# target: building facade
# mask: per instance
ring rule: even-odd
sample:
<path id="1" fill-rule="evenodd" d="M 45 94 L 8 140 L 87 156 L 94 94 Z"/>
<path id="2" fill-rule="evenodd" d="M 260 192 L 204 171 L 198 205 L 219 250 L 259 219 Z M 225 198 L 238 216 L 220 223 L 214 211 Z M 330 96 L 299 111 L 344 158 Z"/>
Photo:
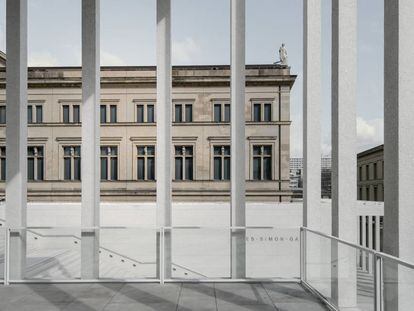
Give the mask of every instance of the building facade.
<path id="1" fill-rule="evenodd" d="M 358 199 L 368 201 L 384 201 L 384 145 L 381 145 L 362 152 L 357 155 L 358 177 L 357 187 L 358 189 Z"/>
<path id="2" fill-rule="evenodd" d="M 230 66 L 181 66 L 173 68 L 172 134 L 173 138 L 173 198 L 177 201 L 227 201 L 230 194 Z M 151 201 L 155 200 L 156 156 L 156 67 L 102 67 L 101 74 L 101 196 L 103 201 Z M 70 67 L 55 68 L 29 68 L 28 130 L 28 198 L 33 201 L 80 201 L 81 179 L 81 69 Z M 246 196 L 249 201 L 290 201 L 291 195 L 289 184 L 290 132 L 290 92 L 296 78 L 285 65 L 247 65 L 246 70 L 246 91 L 245 106 L 246 128 Z M 0 162 L 0 189 L 4 193 L 6 157 L 5 138 L 6 105 L 5 88 L 5 60 L 0 72 Z"/>

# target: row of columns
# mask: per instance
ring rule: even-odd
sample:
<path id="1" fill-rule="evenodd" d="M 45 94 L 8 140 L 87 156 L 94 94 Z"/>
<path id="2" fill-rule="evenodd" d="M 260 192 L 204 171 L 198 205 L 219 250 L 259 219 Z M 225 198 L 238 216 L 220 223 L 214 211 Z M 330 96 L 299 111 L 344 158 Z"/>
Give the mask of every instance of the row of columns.
<path id="1" fill-rule="evenodd" d="M 377 215 L 375 216 L 370 215 L 368 216 L 363 215 L 358 217 L 359 222 L 358 225 L 358 243 L 362 246 L 378 251 L 380 251 L 380 216 Z M 363 271 L 367 271 L 369 273 L 373 273 L 373 260 L 372 255 L 366 252 L 362 251 L 357 256 L 358 263 L 357 264 Z"/>
<path id="2" fill-rule="evenodd" d="M 100 193 L 99 159 L 100 133 L 99 113 L 100 95 L 100 0 L 82 0 L 82 116 L 82 211 L 81 216 L 82 236 L 81 259 L 81 276 L 85 279 L 95 279 L 99 277 L 99 257 Z M 27 94 L 27 0 L 7 0 L 7 70 L 7 109 L 6 142 L 8 159 L 6 189 L 6 216 L 7 226 L 11 228 L 26 228 L 27 201 L 27 168 L 27 118 L 26 114 Z M 171 112 L 172 71 L 171 62 L 171 0 L 157 0 L 157 124 L 157 163 L 162 168 L 157 170 L 157 227 L 170 227 L 172 223 L 171 202 L 171 165 L 172 161 Z M 232 158 L 231 165 L 231 226 L 245 227 L 245 123 L 244 114 L 245 92 L 245 0 L 231 0 L 231 96 L 232 106 L 231 139 Z M 13 262 L 10 273 L 10 279 L 19 279 L 23 277 L 26 257 L 25 252 L 25 233 L 11 237 L 11 262 Z M 236 229 L 232 234 L 232 277 L 242 279 L 245 275 L 245 252 L 244 233 Z M 158 263 L 166 268 L 165 272 L 159 270 L 159 278 L 170 278 L 171 258 L 171 231 L 168 229 L 157 234 Z"/>

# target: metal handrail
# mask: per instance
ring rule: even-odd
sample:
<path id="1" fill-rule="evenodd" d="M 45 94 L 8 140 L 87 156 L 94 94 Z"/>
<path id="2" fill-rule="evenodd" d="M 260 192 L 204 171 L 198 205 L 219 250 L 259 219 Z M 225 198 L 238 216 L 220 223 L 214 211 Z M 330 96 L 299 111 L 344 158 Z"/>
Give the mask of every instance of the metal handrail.
<path id="1" fill-rule="evenodd" d="M 381 258 L 393 261 L 401 265 L 414 270 L 414 263 L 411 263 L 400 259 L 400 258 L 381 252 L 350 242 L 344 240 L 312 229 L 310 229 L 306 227 L 301 227 L 301 231 L 302 230 L 324 237 L 355 248 Z"/>

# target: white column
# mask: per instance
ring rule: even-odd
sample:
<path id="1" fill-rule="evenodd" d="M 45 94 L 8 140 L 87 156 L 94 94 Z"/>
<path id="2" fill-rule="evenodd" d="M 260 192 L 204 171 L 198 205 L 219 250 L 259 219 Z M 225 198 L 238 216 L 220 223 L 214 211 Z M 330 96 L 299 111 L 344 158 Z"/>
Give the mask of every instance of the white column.
<path id="1" fill-rule="evenodd" d="M 172 215 L 171 210 L 171 202 L 172 198 L 171 183 L 172 176 L 171 171 L 172 156 L 171 154 L 172 144 L 171 129 L 172 121 L 171 116 L 172 104 L 171 100 L 172 80 L 171 55 L 171 0 L 157 0 L 157 101 L 156 105 L 157 113 L 157 148 L 156 152 L 157 174 L 156 184 L 157 188 L 156 192 L 157 208 L 157 227 L 170 227 Z M 160 265 L 165 267 L 164 271 L 158 270 L 161 278 L 169 278 L 171 273 L 171 232 L 166 230 L 163 244 L 158 234 L 157 243 L 159 252 L 157 261 Z"/>
<path id="2" fill-rule="evenodd" d="M 414 112 L 414 63 L 413 59 L 414 51 L 414 24 L 413 20 L 414 8 L 414 1 L 408 0 L 385 0 L 384 41 L 385 48 L 384 59 L 384 164 L 385 173 L 384 180 L 385 199 L 384 204 L 384 252 L 399 257 L 403 260 L 412 262 L 414 257 L 414 225 L 412 221 L 414 216 L 413 204 L 414 200 L 414 161 L 413 128 Z M 413 273 L 407 273 L 407 269 L 399 267 L 393 267 L 388 263 L 385 267 L 384 275 L 385 281 L 385 310 L 412 310 L 414 302 L 414 286 Z"/>
<path id="3" fill-rule="evenodd" d="M 321 125 L 320 121 L 321 115 L 321 93 L 322 89 L 321 82 L 322 71 L 321 62 L 321 0 L 304 0 L 304 31 L 303 36 L 304 54 L 304 62 L 303 66 L 304 74 L 303 99 L 303 163 L 304 167 L 303 188 L 304 192 L 303 209 L 303 226 L 318 230 L 320 221 L 319 214 L 321 199 Z"/>
<path id="4" fill-rule="evenodd" d="M 7 0 L 6 5 L 6 43 L 7 47 L 6 86 L 7 115 L 6 118 L 6 149 L 7 158 L 6 181 L 5 195 L 6 199 L 6 226 L 10 228 L 26 227 L 27 198 L 27 0 Z M 26 256 L 26 248 L 25 231 L 19 233 L 12 233 L 10 241 L 10 268 L 9 275 L 11 279 L 20 279 L 24 277 L 24 273 Z"/>
<path id="5" fill-rule="evenodd" d="M 369 215 L 368 218 L 368 248 L 373 249 L 373 216 Z M 371 273 L 373 272 L 373 259 L 371 254 L 369 254 L 367 255 L 368 265 L 368 272 Z"/>
<path id="6" fill-rule="evenodd" d="M 245 50 L 245 0 L 231 0 L 231 225 L 244 227 L 246 223 L 245 216 L 245 167 L 246 163 L 245 150 Z M 245 278 L 245 231 L 232 230 L 231 253 L 232 259 L 231 263 L 232 267 L 231 272 L 232 278 Z"/>
<path id="7" fill-rule="evenodd" d="M 81 172 L 82 184 L 82 207 L 81 220 L 82 228 L 93 227 L 99 226 L 100 222 L 100 215 L 99 211 L 100 199 L 100 121 L 99 117 L 100 97 L 100 0 L 82 0 L 82 146 L 81 150 L 82 160 Z M 87 279 L 99 278 L 99 230 L 82 229 L 81 258 L 81 277 Z"/>
<path id="8" fill-rule="evenodd" d="M 356 242 L 356 183 L 356 86 L 357 76 L 357 0 L 332 0 L 332 7 L 332 235 L 351 242 Z M 337 264 L 333 268 L 333 296 L 340 308 L 356 308 L 356 266 L 355 262 L 356 252 L 347 247 L 339 245 L 337 249 L 333 248 L 333 261 L 337 260 Z"/>

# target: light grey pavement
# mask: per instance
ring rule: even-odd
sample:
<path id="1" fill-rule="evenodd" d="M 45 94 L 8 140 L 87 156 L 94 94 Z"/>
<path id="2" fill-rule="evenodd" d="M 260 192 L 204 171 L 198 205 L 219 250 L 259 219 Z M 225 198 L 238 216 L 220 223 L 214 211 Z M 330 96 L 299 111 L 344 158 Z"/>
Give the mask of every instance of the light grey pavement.
<path id="1" fill-rule="evenodd" d="M 252 284 L 242 283 L 177 283 L 164 285 L 147 283 L 133 284 L 99 283 L 101 284 L 32 284 L 0 286 L 0 311 L 6 311 L 11 310 L 16 311 L 25 310 L 32 311 L 71 310 L 77 311 L 120 310 L 184 311 L 236 310 L 263 311 L 271 310 L 284 311 L 297 311 L 301 310 L 314 311 L 321 311 L 328 310 L 317 299 L 299 285 L 294 283 L 256 283 Z"/>

